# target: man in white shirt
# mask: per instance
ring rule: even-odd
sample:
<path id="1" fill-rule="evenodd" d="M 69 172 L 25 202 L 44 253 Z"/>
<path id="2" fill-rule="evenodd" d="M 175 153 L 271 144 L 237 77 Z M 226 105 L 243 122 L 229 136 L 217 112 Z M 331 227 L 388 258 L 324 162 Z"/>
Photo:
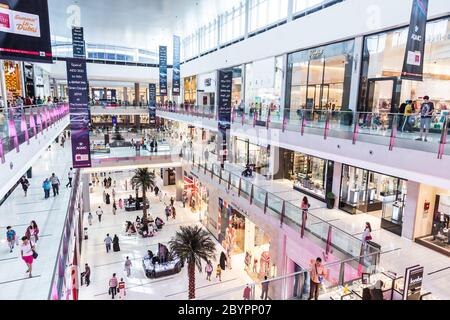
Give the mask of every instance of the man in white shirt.
<path id="1" fill-rule="evenodd" d="M 104 240 L 106 246 L 106 250 L 108 254 L 111 249 L 111 245 L 113 241 L 109 234 L 107 234 L 106 238 Z"/>
<path id="2" fill-rule="evenodd" d="M 73 168 L 70 168 L 69 172 L 68 173 L 68 178 L 69 182 L 66 184 L 66 188 L 69 187 L 73 188 L 72 187 L 73 172 Z"/>
<path id="3" fill-rule="evenodd" d="M 101 223 L 101 219 L 103 212 L 103 211 L 100 206 L 99 206 L 97 210 L 96 209 L 96 213 L 98 217 L 99 222 Z"/>

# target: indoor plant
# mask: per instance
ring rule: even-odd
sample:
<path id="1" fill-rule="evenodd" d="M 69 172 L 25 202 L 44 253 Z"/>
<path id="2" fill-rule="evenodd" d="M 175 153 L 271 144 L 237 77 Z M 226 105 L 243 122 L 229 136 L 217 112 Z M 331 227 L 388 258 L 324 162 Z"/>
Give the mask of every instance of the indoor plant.
<path id="1" fill-rule="evenodd" d="M 326 198 L 327 208 L 329 209 L 333 209 L 335 205 L 335 200 L 336 198 L 334 193 L 330 192 L 328 192 Z"/>

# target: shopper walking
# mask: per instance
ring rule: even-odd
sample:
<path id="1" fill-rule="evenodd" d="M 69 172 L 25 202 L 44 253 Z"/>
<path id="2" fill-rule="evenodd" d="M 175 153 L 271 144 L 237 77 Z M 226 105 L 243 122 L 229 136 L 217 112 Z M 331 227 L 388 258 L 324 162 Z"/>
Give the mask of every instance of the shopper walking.
<path id="1" fill-rule="evenodd" d="M 73 188 L 72 187 L 72 183 L 74 172 L 73 173 L 73 168 L 70 168 L 69 172 L 68 173 L 68 183 L 66 184 L 66 188 L 69 187 Z"/>
<path id="2" fill-rule="evenodd" d="M 174 207 L 174 204 L 175 200 L 173 196 L 171 196 L 170 201 L 171 207 Z"/>
<path id="3" fill-rule="evenodd" d="M 301 238 L 304 238 L 304 232 L 306 228 L 306 226 L 308 215 L 308 211 L 310 207 L 310 205 L 307 197 L 305 196 L 302 201 L 301 207 L 302 211 L 302 219 L 301 234 Z"/>
<path id="4" fill-rule="evenodd" d="M 30 185 L 29 180 L 24 176 L 22 176 L 20 180 L 20 183 L 24 192 L 25 197 L 27 197 L 27 191 Z"/>
<path id="5" fill-rule="evenodd" d="M 105 240 L 104 238 L 104 242 L 106 247 L 106 251 L 108 254 L 111 249 L 111 244 L 113 243 L 113 239 L 111 238 L 109 234 L 107 234 Z"/>
<path id="6" fill-rule="evenodd" d="M 46 178 L 43 183 L 42 187 L 44 191 L 44 195 L 45 199 L 48 199 L 50 196 L 51 184 L 49 179 L 47 178 Z"/>
<path id="7" fill-rule="evenodd" d="M 115 202 L 113 202 L 112 211 L 114 216 L 115 214 L 116 216 L 117 210 L 117 206 Z"/>
<path id="8" fill-rule="evenodd" d="M 101 223 L 101 219 L 103 214 L 103 211 L 100 206 L 99 206 L 97 210 L 96 209 L 96 214 L 98 217 L 99 223 Z"/>
<path id="9" fill-rule="evenodd" d="M 369 222 L 366 222 L 365 228 L 362 237 L 362 242 L 366 244 L 367 242 L 372 240 L 372 236 L 371 234 L 372 230 L 371 225 Z"/>
<path id="10" fill-rule="evenodd" d="M 121 278 L 118 284 L 117 291 L 118 289 L 119 298 L 120 300 L 124 300 L 126 295 L 125 287 L 125 283 L 123 279 L 124 278 Z"/>
<path id="11" fill-rule="evenodd" d="M 219 281 L 222 281 L 221 278 L 222 269 L 219 263 L 216 268 L 216 280 L 218 277 Z"/>
<path id="12" fill-rule="evenodd" d="M 431 125 L 432 118 L 434 110 L 434 103 L 430 101 L 430 97 L 429 96 L 425 96 L 424 98 L 424 102 L 421 106 L 420 113 L 421 118 L 420 129 L 420 137 L 415 140 L 420 141 L 422 141 L 428 142 L 427 138 L 428 136 Z M 423 136 L 425 138 L 423 141 Z"/>
<path id="13" fill-rule="evenodd" d="M 56 173 L 52 173 L 52 177 L 51 175 L 50 180 L 52 186 L 53 192 L 54 197 L 56 197 L 56 195 L 59 195 L 59 188 L 60 182 L 59 178 L 54 174 Z"/>
<path id="14" fill-rule="evenodd" d="M 120 210 L 124 209 L 123 208 L 123 200 L 120 198 L 118 202 Z"/>
<path id="15" fill-rule="evenodd" d="M 6 238 L 7 240 L 10 251 L 10 253 L 12 253 L 17 240 L 16 238 L 16 234 L 15 230 L 13 230 L 11 226 L 7 226 Z"/>
<path id="16" fill-rule="evenodd" d="M 87 287 L 90 285 L 90 279 L 91 271 L 89 266 L 86 262 L 85 267 L 85 269 L 84 274 L 83 272 L 85 282 Z"/>
<path id="17" fill-rule="evenodd" d="M 208 259 L 207 264 L 205 268 L 205 271 L 207 275 L 206 280 L 211 281 L 211 277 L 213 270 L 213 266 L 211 261 L 209 260 Z"/>
<path id="18" fill-rule="evenodd" d="M 251 289 L 249 285 L 247 284 L 246 288 L 244 290 L 243 295 L 243 299 L 246 300 L 250 300 L 251 294 Z"/>
<path id="19" fill-rule="evenodd" d="M 126 260 L 124 265 L 127 276 L 128 277 L 130 277 L 131 273 L 132 262 L 131 261 L 127 255 Z"/>
<path id="20" fill-rule="evenodd" d="M 113 241 L 113 251 L 116 252 L 120 252 L 120 250 L 119 239 L 117 235 L 115 235 Z"/>
<path id="21" fill-rule="evenodd" d="M 264 278 L 264 281 L 261 286 L 262 286 L 262 290 L 261 297 L 259 297 L 263 300 L 267 300 L 268 299 L 269 283 L 268 278 L 266 275 Z"/>
<path id="22" fill-rule="evenodd" d="M 324 279 L 325 274 L 325 270 L 323 266 L 322 265 L 322 260 L 319 256 L 316 260 L 310 271 L 310 293 L 309 300 L 314 300 L 312 299 L 318 300 L 320 289 L 320 287 Z"/>
<path id="23" fill-rule="evenodd" d="M 89 225 L 92 226 L 93 221 L 93 217 L 91 212 L 88 213 L 88 219 L 87 217 Z"/>
<path id="24" fill-rule="evenodd" d="M 29 274 L 30 279 L 32 276 L 32 266 L 34 259 L 36 255 L 34 249 L 35 249 L 35 245 L 25 236 L 23 238 L 22 236 L 21 253 L 21 257 L 22 259 L 26 264 L 28 268 L 26 272 L 26 273 L 30 273 Z"/>
<path id="25" fill-rule="evenodd" d="M 37 242 L 39 239 L 38 234 L 39 236 L 39 229 L 35 221 L 33 220 L 27 228 L 25 234 L 26 237 L 35 243 L 37 243 Z"/>
<path id="26" fill-rule="evenodd" d="M 113 300 L 114 298 L 117 293 L 118 281 L 116 277 L 116 276 L 115 272 L 112 277 L 109 281 L 109 293 L 112 297 Z"/>

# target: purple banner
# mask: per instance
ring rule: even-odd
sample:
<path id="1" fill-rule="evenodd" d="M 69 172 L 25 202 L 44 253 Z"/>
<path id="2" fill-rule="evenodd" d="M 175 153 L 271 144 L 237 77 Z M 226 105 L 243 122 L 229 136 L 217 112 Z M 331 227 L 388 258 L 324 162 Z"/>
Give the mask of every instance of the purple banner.
<path id="1" fill-rule="evenodd" d="M 24 113 L 22 113 L 21 118 L 21 132 L 24 132 L 26 142 L 28 143 L 26 144 L 30 144 L 29 139 L 29 134 L 27 125 L 26 121 L 26 117 Z"/>
<path id="2" fill-rule="evenodd" d="M 32 108 L 30 110 L 30 128 L 33 129 L 33 133 L 35 137 L 36 140 L 37 138 L 37 133 L 35 120 Z"/>
<path id="3" fill-rule="evenodd" d="M 18 137 L 15 125 L 14 114 L 14 113 L 10 108 L 9 115 L 9 138 L 14 140 L 14 147 L 15 147 L 17 152 L 19 152 L 19 146 Z"/>
<path id="4" fill-rule="evenodd" d="M 85 60 L 79 59 L 67 59 L 67 72 L 69 100 L 70 113 L 71 131 L 72 150 L 73 168 L 87 168 L 91 167 L 90 145 L 89 132 L 90 119 L 88 89 L 88 84 L 86 66 Z"/>

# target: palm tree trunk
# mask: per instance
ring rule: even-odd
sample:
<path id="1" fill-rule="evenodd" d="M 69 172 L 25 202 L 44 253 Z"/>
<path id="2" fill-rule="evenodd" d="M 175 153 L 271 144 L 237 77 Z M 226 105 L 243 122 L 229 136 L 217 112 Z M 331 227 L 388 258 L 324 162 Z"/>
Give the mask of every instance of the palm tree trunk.
<path id="1" fill-rule="evenodd" d="M 143 193 L 143 219 L 146 223 L 148 219 L 147 214 L 146 196 L 146 191 L 144 187 L 142 191 Z"/>
<path id="2" fill-rule="evenodd" d="M 189 290 L 188 288 L 189 296 L 189 300 L 195 299 L 195 264 L 193 263 L 188 263 L 188 268 L 189 286 Z"/>

